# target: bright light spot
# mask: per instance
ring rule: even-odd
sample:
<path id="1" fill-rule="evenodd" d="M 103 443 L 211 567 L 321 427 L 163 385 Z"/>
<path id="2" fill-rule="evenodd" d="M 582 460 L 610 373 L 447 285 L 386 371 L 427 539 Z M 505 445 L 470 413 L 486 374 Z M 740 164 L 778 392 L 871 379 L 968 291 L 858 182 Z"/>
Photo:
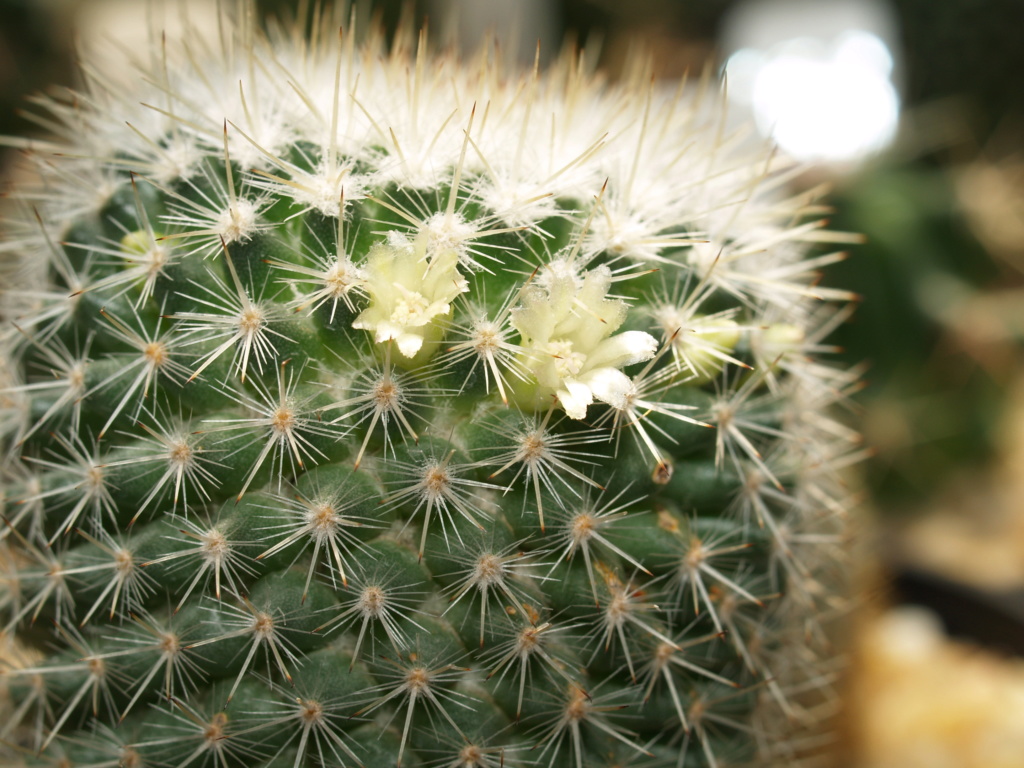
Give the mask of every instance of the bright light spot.
<path id="1" fill-rule="evenodd" d="M 744 48 L 735 52 L 729 57 L 726 67 L 728 78 L 729 96 L 731 100 L 750 106 L 755 83 L 758 73 L 765 64 L 765 56 L 760 52 L 751 48 Z"/>
<path id="2" fill-rule="evenodd" d="M 883 16 L 874 0 L 843 0 L 836 5 L 808 3 L 797 0 L 753 0 L 744 5 L 733 26 L 731 44 L 734 51 L 727 63 L 730 100 L 751 110 L 761 132 L 772 137 L 784 151 L 799 159 L 832 162 L 853 162 L 884 148 L 894 138 L 899 118 L 899 95 L 893 82 L 894 56 L 880 32 L 869 31 L 885 28 Z"/>
<path id="3" fill-rule="evenodd" d="M 891 53 L 883 41 L 873 34 L 859 30 L 852 30 L 839 37 L 833 58 L 836 62 L 849 64 L 853 66 L 870 69 L 887 78 L 891 75 L 894 63 Z"/>
<path id="4" fill-rule="evenodd" d="M 753 80 L 752 101 L 755 118 L 762 131 L 773 136 L 784 150 L 802 159 L 851 160 L 884 147 L 894 135 L 898 118 L 898 96 L 886 73 L 876 68 L 880 56 L 863 57 L 858 49 L 847 46 L 836 50 L 826 59 L 797 54 L 783 54 L 770 58 L 760 68 Z"/>

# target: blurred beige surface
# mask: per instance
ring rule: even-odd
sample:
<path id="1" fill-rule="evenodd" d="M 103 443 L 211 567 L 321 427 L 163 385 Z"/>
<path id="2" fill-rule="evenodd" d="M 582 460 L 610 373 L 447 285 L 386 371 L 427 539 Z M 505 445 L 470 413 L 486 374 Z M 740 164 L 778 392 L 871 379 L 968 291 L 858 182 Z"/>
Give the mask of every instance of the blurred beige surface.
<path id="1" fill-rule="evenodd" d="M 919 608 L 892 609 L 871 621 L 863 630 L 854 684 L 853 737 L 857 768 L 1021 768 L 1024 764 L 1024 659 L 1004 659 L 945 638 L 934 616 Z"/>

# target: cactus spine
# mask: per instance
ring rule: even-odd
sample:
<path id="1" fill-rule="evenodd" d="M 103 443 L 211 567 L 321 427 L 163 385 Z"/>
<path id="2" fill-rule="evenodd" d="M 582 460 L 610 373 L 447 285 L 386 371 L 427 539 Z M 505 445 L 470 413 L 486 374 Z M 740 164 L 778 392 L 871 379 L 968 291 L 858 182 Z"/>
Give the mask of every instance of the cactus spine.
<path id="1" fill-rule="evenodd" d="M 844 239 L 823 229 L 816 192 L 787 192 L 794 166 L 728 123 L 720 97 L 708 80 L 669 92 L 640 70 L 614 87 L 590 72 L 583 54 L 563 57 L 546 72 L 506 73 L 488 48 L 468 62 L 429 52 L 422 37 L 358 40 L 340 10 L 315 18 L 309 41 L 289 26 L 258 33 L 244 4 L 216 35 L 140 46 L 131 76 L 86 68 L 83 91 L 36 102 L 53 138 L 21 144 L 37 179 L 13 190 L 5 218 L 2 594 L 7 714 L 0 729 L 9 761 L 72 766 L 704 766 L 794 764 L 817 749 L 815 725 L 835 702 L 823 623 L 841 607 L 843 519 L 849 502 L 838 472 L 856 455 L 856 437 L 830 414 L 857 377 L 820 361 L 848 294 L 817 286 L 817 269 L 841 257 L 809 245 Z"/>

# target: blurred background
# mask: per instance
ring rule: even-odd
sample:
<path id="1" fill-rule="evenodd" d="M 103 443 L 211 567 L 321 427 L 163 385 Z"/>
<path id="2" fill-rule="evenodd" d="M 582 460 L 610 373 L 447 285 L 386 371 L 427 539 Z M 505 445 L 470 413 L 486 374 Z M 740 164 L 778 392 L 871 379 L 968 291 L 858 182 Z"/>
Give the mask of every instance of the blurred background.
<path id="1" fill-rule="evenodd" d="M 1021 768 L 1024 764 L 1024 128 L 1024 0 L 574 0 L 375 0 L 372 8 L 391 29 L 403 15 L 428 24 L 435 38 L 470 50 L 493 29 L 500 29 L 508 58 L 530 65 L 539 39 L 542 59 L 555 56 L 567 38 L 597 51 L 601 66 L 613 79 L 636 48 L 652 59 L 655 74 L 666 79 L 711 68 L 726 75 L 734 118 L 751 120 L 786 151 L 807 161 L 809 177 L 832 184 L 833 228 L 864 233 L 867 241 L 822 277 L 826 283 L 853 289 L 864 296 L 851 320 L 833 335 L 838 365 L 864 365 L 866 385 L 850 408 L 872 455 L 857 469 L 867 519 L 857 551 L 864 567 L 849 697 L 848 768 Z M 143 30 L 152 7 L 136 0 L 0 0 L 0 135 L 39 132 L 19 111 L 28 96 L 54 84 L 73 84 L 76 45 L 99 45 L 113 57 L 131 54 L 106 39 L 109 30 L 133 23 Z M 183 4 L 194 18 L 212 10 L 213 2 L 172 3 L 164 21 L 173 25 Z M 289 14 L 295 2 L 259 0 L 262 13 Z"/>

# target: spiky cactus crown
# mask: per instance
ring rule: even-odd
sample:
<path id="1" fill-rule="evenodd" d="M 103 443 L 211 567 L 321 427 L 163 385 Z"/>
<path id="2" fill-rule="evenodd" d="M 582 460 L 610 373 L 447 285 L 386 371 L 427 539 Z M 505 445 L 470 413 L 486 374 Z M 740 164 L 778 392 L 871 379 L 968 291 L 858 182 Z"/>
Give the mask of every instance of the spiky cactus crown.
<path id="1" fill-rule="evenodd" d="M 258 33 L 245 6 L 239 23 L 224 22 L 218 36 L 131 44 L 138 60 L 130 76 L 87 68 L 81 92 L 37 100 L 40 120 L 56 137 L 22 144 L 37 180 L 14 189 L 6 216 L 3 397 L 5 524 L 2 533 L 5 716 L 0 729 L 10 759 L 48 765 L 205 766 L 788 765 L 817 746 L 812 726 L 834 701 L 822 622 L 838 609 L 845 493 L 838 470 L 856 454 L 856 437 L 829 414 L 856 378 L 817 359 L 848 295 L 817 287 L 817 270 L 840 256 L 807 245 L 844 239 L 823 229 L 816 192 L 787 192 L 798 169 L 731 124 L 709 80 L 668 90 L 640 70 L 613 87 L 590 72 L 584 55 L 567 55 L 545 72 L 506 73 L 488 48 L 469 62 L 431 53 L 411 35 L 358 42 L 338 11 L 315 19 L 309 39 L 290 27 Z"/>

